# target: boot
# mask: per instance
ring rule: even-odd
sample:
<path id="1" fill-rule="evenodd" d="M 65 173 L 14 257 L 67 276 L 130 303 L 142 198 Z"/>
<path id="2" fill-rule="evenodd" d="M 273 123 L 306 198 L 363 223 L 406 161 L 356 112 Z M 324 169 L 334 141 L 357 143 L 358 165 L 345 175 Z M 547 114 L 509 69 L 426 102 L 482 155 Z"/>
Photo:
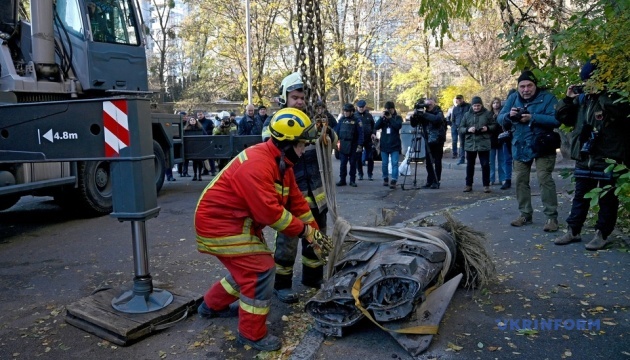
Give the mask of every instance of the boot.
<path id="1" fill-rule="evenodd" d="M 208 307 L 203 299 L 197 310 L 200 317 L 205 318 L 214 318 L 218 317 L 222 318 L 233 317 L 237 317 L 239 312 L 239 305 L 237 301 L 231 304 L 225 309 L 218 311 L 213 310 Z"/>
<path id="2" fill-rule="evenodd" d="M 280 339 L 274 335 L 268 334 L 260 340 L 254 341 L 246 338 L 239 333 L 238 334 L 238 342 L 244 345 L 248 345 L 257 350 L 262 351 L 274 351 L 278 350 L 282 347 L 282 343 Z"/>
<path id="3" fill-rule="evenodd" d="M 298 302 L 299 298 L 297 292 L 294 291 L 290 288 L 286 288 L 284 289 L 274 289 L 274 294 L 281 302 L 285 303 L 290 304 Z"/>
<path id="4" fill-rule="evenodd" d="M 484 193 L 490 193 L 491 191 L 489 186 L 484 186 Z"/>
<path id="5" fill-rule="evenodd" d="M 472 186 L 466 186 L 464 190 L 462 191 L 465 192 L 472 192 Z"/>
<path id="6" fill-rule="evenodd" d="M 397 180 L 396 182 L 396 180 L 392 180 L 390 183 L 390 189 L 396 189 Z"/>
<path id="7" fill-rule="evenodd" d="M 383 181 L 383 186 L 389 186 L 389 182 L 388 178 L 384 178 Z"/>
<path id="8" fill-rule="evenodd" d="M 197 175 L 195 174 L 192 179 L 192 181 L 197 181 Z"/>
<path id="9" fill-rule="evenodd" d="M 558 223 L 557 219 L 548 219 L 546 223 L 543 228 L 543 231 L 548 232 L 556 232 L 558 229 Z"/>
<path id="10" fill-rule="evenodd" d="M 572 230 L 571 227 L 568 227 L 567 231 L 563 236 L 559 237 L 554 240 L 554 244 L 559 245 L 565 245 L 574 242 L 580 242 L 581 240 L 581 236 L 579 233 L 574 235 Z"/>
<path id="11" fill-rule="evenodd" d="M 200 174 L 198 177 L 198 181 L 203 181 L 202 178 L 202 177 Z"/>
<path id="12" fill-rule="evenodd" d="M 343 186 L 347 185 L 346 181 L 345 180 L 341 180 L 337 182 L 336 185 L 337 186 Z"/>
<path id="13" fill-rule="evenodd" d="M 501 190 L 505 190 L 511 188 L 511 180 L 509 179 L 507 179 L 500 188 Z"/>
<path id="14" fill-rule="evenodd" d="M 594 237 L 590 242 L 585 245 L 585 248 L 590 251 L 602 250 L 603 249 L 610 243 L 610 241 L 606 239 L 604 239 L 602 234 L 600 230 L 597 230 Z"/>

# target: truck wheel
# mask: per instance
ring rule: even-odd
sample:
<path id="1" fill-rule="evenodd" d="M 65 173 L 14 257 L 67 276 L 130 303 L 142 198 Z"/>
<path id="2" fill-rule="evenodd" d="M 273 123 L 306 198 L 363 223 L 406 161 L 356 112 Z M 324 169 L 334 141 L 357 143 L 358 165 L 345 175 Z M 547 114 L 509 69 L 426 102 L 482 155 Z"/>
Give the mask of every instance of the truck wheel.
<path id="1" fill-rule="evenodd" d="M 160 194 L 159 193 L 164 183 L 165 174 L 166 166 L 165 155 L 160 145 L 157 141 L 153 140 L 153 152 L 155 156 L 154 163 L 155 171 L 155 175 L 156 193 Z"/>
<path id="2" fill-rule="evenodd" d="M 78 163 L 78 192 L 80 200 L 79 205 L 84 210 L 93 215 L 103 215 L 108 214 L 113 210 L 112 193 L 112 182 L 110 166 L 110 162 L 104 161 L 87 161 Z"/>
<path id="3" fill-rule="evenodd" d="M 7 196 L 1 197 L 0 198 L 0 211 L 5 210 L 10 208 L 18 202 L 20 198 L 20 196 L 8 195 Z"/>

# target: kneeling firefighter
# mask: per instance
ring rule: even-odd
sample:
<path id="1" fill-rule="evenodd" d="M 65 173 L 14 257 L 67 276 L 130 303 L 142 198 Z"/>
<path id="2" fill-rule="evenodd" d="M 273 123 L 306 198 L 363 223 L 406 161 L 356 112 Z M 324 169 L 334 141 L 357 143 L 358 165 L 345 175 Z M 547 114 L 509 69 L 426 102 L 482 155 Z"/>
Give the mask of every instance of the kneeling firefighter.
<path id="1" fill-rule="evenodd" d="M 280 349 L 282 344 L 279 338 L 268 333 L 266 323 L 273 291 L 275 267 L 272 251 L 267 247 L 262 231 L 266 225 L 288 236 L 305 238 L 315 251 L 330 250 L 330 240 L 321 233 L 307 203 L 297 185 L 292 167 L 303 154 L 306 144 L 316 137 L 317 132 L 307 115 L 296 109 L 282 109 L 275 114 L 270 123 L 271 140 L 245 149 L 205 188 L 198 202 L 194 218 L 198 251 L 216 256 L 230 273 L 211 287 L 205 295 L 198 309 L 200 316 L 205 318 L 239 316 L 238 341 L 259 350 L 271 351 Z"/>

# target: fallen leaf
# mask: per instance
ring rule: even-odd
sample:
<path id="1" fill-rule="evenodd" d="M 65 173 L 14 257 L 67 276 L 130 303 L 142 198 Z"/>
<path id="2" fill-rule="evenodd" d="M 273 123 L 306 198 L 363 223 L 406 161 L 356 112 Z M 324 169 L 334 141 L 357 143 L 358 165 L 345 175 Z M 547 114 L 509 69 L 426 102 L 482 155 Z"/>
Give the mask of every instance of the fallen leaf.
<path id="1" fill-rule="evenodd" d="M 459 351 L 463 349 L 463 347 L 462 346 L 458 346 L 450 342 L 447 345 L 448 348 L 447 351 Z"/>
<path id="2" fill-rule="evenodd" d="M 587 306 L 590 304 L 586 301 L 581 300 L 580 303 L 585 306 Z"/>
<path id="3" fill-rule="evenodd" d="M 619 325 L 617 323 L 608 321 L 604 321 L 602 322 L 606 325 L 613 326 Z"/>
<path id="4" fill-rule="evenodd" d="M 497 312 L 501 312 L 506 310 L 505 309 L 504 306 L 500 305 L 496 305 L 498 306 L 494 306 L 494 310 Z"/>
<path id="5" fill-rule="evenodd" d="M 288 322 L 289 320 L 288 316 L 284 315 L 283 314 L 281 318 L 282 320 L 283 321 Z"/>
<path id="6" fill-rule="evenodd" d="M 572 356 L 572 352 L 571 351 L 567 349 L 567 351 L 566 349 L 563 355 L 569 357 L 570 357 Z"/>
<path id="7" fill-rule="evenodd" d="M 492 346 L 488 346 L 487 349 L 488 351 L 493 352 L 501 349 L 501 347 Z"/>

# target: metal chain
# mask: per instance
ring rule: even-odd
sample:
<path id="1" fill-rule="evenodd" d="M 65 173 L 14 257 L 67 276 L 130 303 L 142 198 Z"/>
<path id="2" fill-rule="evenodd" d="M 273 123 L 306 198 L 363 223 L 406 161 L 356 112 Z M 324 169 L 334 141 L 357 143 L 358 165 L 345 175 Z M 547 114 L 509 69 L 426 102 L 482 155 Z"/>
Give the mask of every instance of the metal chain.
<path id="1" fill-rule="evenodd" d="M 314 4 L 315 28 L 317 32 L 317 65 L 318 69 L 317 82 L 317 89 L 323 104 L 326 105 L 325 77 L 324 60 L 324 49 L 323 34 L 322 30 L 321 21 L 319 1 L 315 1 Z"/>
<path id="2" fill-rule="evenodd" d="M 299 67 L 300 71 L 302 75 L 302 80 L 304 84 L 308 84 L 308 80 L 306 77 L 306 55 L 304 49 L 305 46 L 304 41 L 304 36 L 303 13 L 302 0 L 297 0 L 297 9 L 296 16 L 297 14 L 298 37 L 298 47 L 297 62 L 296 67 L 300 66 Z"/>

